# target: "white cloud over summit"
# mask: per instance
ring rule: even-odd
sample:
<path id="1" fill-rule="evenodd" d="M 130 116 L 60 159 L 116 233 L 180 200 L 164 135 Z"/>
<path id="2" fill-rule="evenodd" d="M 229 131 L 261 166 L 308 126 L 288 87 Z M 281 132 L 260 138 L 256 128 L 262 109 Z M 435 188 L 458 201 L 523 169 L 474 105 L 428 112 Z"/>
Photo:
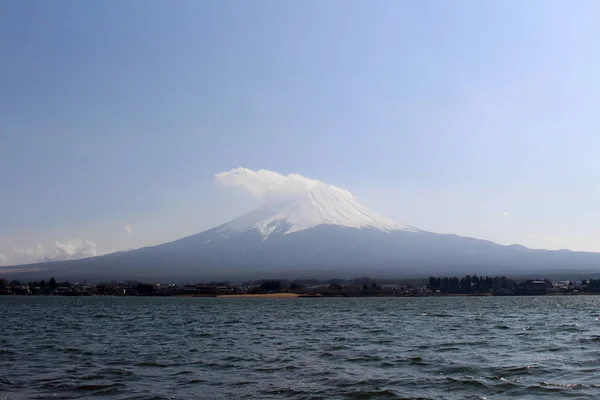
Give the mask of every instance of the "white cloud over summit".
<path id="1" fill-rule="evenodd" d="M 238 168 L 216 174 L 216 179 L 223 184 L 229 186 L 242 188 L 253 196 L 265 201 L 276 200 L 291 197 L 308 192 L 320 185 L 327 186 L 329 190 L 338 191 L 345 196 L 352 196 L 347 190 L 332 185 L 328 185 L 318 180 L 307 178 L 298 174 L 292 174 L 284 175 L 268 170 L 258 170 L 256 171 L 244 168 Z"/>
<path id="2" fill-rule="evenodd" d="M 229 229 L 240 230 L 255 228 L 259 230 L 264 240 L 270 235 L 274 226 L 281 226 L 282 231 L 287 234 L 321 225 L 333 225 L 357 228 L 367 227 L 384 231 L 401 230 L 415 230 L 415 228 L 394 222 L 372 212 L 358 202 L 347 190 L 296 174 L 282 175 L 273 171 L 263 170 L 254 171 L 243 168 L 238 168 L 233 170 L 217 174 L 216 178 L 223 184 L 234 187 L 239 187 L 265 202 L 276 202 L 283 199 L 282 203 L 266 209 L 269 215 L 262 215 L 256 220 L 249 222 L 245 219 L 241 219 L 243 227 L 238 226 L 239 220 L 234 220 L 234 225 L 228 225 Z"/>
<path id="3" fill-rule="evenodd" d="M 18 247 L 10 243 L 6 246 L 0 247 L 0 266 L 5 266 L 25 264 L 49 261 L 62 261 L 95 256 L 100 255 L 94 242 L 79 238 L 75 238 L 62 243 L 56 240 L 53 247 L 48 248 L 39 243 L 30 246 L 22 247 Z"/>

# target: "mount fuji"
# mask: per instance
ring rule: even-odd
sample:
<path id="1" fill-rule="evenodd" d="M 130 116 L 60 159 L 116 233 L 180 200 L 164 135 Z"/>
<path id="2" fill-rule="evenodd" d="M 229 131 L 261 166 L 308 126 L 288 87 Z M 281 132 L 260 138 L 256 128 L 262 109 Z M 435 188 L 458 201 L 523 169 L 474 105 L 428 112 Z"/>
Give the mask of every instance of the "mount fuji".
<path id="1" fill-rule="evenodd" d="M 404 277 L 423 277 L 429 274 L 450 274 L 471 273 L 482 274 L 589 273 L 600 268 L 600 253 L 536 250 L 517 245 L 503 246 L 489 241 L 424 231 L 411 226 L 395 222 L 374 213 L 362 205 L 346 190 L 297 175 L 282 176 L 268 171 L 253 171 L 237 169 L 221 177 L 222 182 L 239 184 L 268 198 L 264 206 L 227 223 L 197 234 L 159 245 L 77 260 L 48 262 L 16 267 L 0 268 L 0 275 L 11 273 L 16 276 L 45 277 L 53 275 L 62 279 L 126 279 L 175 281 L 209 279 L 245 279 L 311 277 L 323 278 L 364 276 L 397 278 Z M 253 187 L 244 178 L 250 174 L 264 173 L 258 177 L 251 174 L 251 183 L 261 182 Z"/>

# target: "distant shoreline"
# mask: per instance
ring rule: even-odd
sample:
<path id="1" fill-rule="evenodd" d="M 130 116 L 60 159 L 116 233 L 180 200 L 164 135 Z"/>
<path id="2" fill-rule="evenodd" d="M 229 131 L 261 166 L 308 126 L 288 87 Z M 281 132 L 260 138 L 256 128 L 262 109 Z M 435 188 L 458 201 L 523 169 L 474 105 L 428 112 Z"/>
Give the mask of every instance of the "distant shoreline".
<path id="1" fill-rule="evenodd" d="M 293 298 L 302 297 L 301 295 L 294 293 L 271 293 L 269 294 L 241 294 L 219 295 L 215 296 L 218 298 Z"/>
<path id="2" fill-rule="evenodd" d="M 145 283 L 133 281 L 103 283 L 98 284 L 59 282 L 52 277 L 47 281 L 31 282 L 9 281 L 5 278 L 0 278 L 0 295 L 94 296 L 205 297 L 234 298 L 274 298 L 385 297 L 468 297 L 546 295 L 589 295 L 600 294 L 600 279 L 593 279 L 577 281 L 560 281 L 554 283 L 547 279 L 533 279 L 518 281 L 504 277 L 483 277 L 467 275 L 463 277 L 430 277 L 417 282 L 377 282 L 368 277 L 349 279 L 330 279 L 324 282 L 316 279 L 293 280 L 267 280 L 249 281 L 237 286 L 228 282 L 214 282 L 190 284 L 181 284 Z"/>
<path id="3" fill-rule="evenodd" d="M 515 294 L 496 295 L 490 294 L 453 294 L 447 293 L 431 295 L 395 295 L 387 294 L 365 295 L 335 295 L 284 293 L 256 294 L 240 294 L 218 295 L 139 295 L 135 296 L 129 295 L 102 294 L 84 295 L 63 295 L 59 294 L 49 295 L 35 295 L 17 294 L 1 295 L 0 298 L 5 297 L 137 297 L 166 298 L 164 297 L 179 298 L 254 298 L 258 299 L 263 298 L 277 299 L 304 298 L 402 298 L 423 298 L 456 297 L 538 297 L 542 296 L 546 297 L 581 296 L 599 296 L 600 293 L 587 293 L 583 292 L 578 294 L 560 293 L 534 294 L 523 294 L 519 295 Z"/>

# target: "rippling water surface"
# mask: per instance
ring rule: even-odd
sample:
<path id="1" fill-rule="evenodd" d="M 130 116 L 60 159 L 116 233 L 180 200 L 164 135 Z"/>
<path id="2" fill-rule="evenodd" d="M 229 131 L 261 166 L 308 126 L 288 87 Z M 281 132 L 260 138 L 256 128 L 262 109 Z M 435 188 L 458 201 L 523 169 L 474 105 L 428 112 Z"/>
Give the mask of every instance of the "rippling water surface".
<path id="1" fill-rule="evenodd" d="M 0 399 L 69 399 L 94 397 L 109 399 L 234 399 L 238 398 L 341 399 L 503 399 L 600 398 L 600 297 L 509 297 L 313 299 L 112 298 L 0 297 Z"/>

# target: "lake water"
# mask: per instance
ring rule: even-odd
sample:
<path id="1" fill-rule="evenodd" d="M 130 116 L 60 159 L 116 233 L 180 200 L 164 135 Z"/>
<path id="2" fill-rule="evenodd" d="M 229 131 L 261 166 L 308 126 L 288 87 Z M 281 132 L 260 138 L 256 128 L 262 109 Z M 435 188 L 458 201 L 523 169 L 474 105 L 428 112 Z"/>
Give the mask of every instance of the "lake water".
<path id="1" fill-rule="evenodd" d="M 277 398 L 294 399 L 596 399 L 600 397 L 600 296 L 554 297 L 516 297 L 269 299 L 54 297 L 0 297 L 0 399 L 69 399 L 82 398 L 121 399 L 273 399 Z"/>

